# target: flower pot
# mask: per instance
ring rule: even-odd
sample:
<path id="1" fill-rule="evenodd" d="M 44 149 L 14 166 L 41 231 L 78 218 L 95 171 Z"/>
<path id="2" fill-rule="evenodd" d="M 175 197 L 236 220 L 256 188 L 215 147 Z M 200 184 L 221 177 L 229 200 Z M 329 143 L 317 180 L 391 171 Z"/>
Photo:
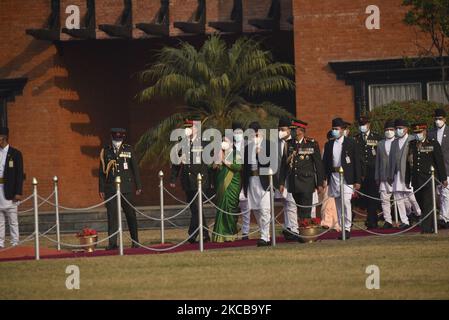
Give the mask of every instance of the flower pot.
<path id="1" fill-rule="evenodd" d="M 90 236 L 83 236 L 79 237 L 80 243 L 80 245 L 85 245 L 82 249 L 87 252 L 92 252 L 95 250 L 98 237 L 97 235 L 94 235 Z"/>
<path id="2" fill-rule="evenodd" d="M 299 228 L 299 235 L 302 240 L 303 243 L 311 243 L 316 241 L 318 237 L 318 236 L 322 231 L 322 230 L 321 226 L 311 226 L 309 227 L 305 227 Z"/>

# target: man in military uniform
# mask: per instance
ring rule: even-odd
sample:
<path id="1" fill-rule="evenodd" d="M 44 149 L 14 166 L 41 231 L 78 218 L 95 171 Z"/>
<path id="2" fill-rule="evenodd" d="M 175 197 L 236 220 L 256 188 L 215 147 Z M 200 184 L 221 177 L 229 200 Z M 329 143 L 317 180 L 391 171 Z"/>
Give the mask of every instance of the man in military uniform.
<path id="1" fill-rule="evenodd" d="M 103 147 L 100 154 L 99 181 L 99 190 L 101 199 L 108 199 L 116 194 L 116 188 L 115 181 L 116 177 L 121 177 L 121 183 L 120 188 L 122 195 L 122 207 L 125 214 L 131 237 L 136 243 L 132 243 L 132 247 L 138 247 L 138 232 L 137 221 L 135 211 L 128 202 L 131 202 L 133 186 L 136 189 L 135 194 L 140 195 L 142 189 L 138 165 L 131 146 L 123 142 L 126 136 L 126 130 L 121 128 L 111 128 L 111 143 Z M 108 235 L 112 234 L 118 230 L 117 201 L 114 199 L 106 203 L 108 222 Z M 109 239 L 109 243 L 108 250 L 112 250 L 117 249 L 117 234 Z"/>
<path id="2" fill-rule="evenodd" d="M 406 179 L 411 182 L 416 191 L 431 177 L 431 168 L 433 167 L 435 171 L 435 177 L 446 187 L 448 186 L 447 175 L 444 163 L 444 160 L 440 144 L 435 139 L 427 137 L 427 125 L 424 123 L 419 123 L 412 126 L 417 139 L 410 142 L 407 161 Z M 416 193 L 416 198 L 421 208 L 423 217 L 433 210 L 432 184 L 429 183 Z M 434 212 L 421 222 L 422 233 L 434 233 L 433 216 Z"/>
<path id="3" fill-rule="evenodd" d="M 359 133 L 354 137 L 359 149 L 361 164 L 361 173 L 362 177 L 361 192 L 375 198 L 379 198 L 378 188 L 375 179 L 375 166 L 378 142 L 383 138 L 381 136 L 371 130 L 369 118 L 365 117 L 361 117 L 358 121 L 359 127 Z M 378 227 L 378 218 L 377 214 L 378 202 L 375 200 L 364 196 L 360 196 L 356 204 L 360 204 L 363 208 L 366 203 L 367 214 L 368 212 L 367 219 L 365 223 L 368 229 L 374 229 Z"/>
<path id="4" fill-rule="evenodd" d="M 198 174 L 202 174 L 202 189 L 206 194 L 210 194 L 211 186 L 211 175 L 209 166 L 205 164 L 202 158 L 202 152 L 207 143 L 206 141 L 202 141 L 201 135 L 198 131 L 198 126 L 201 119 L 195 116 L 184 120 L 184 125 L 186 138 L 183 142 L 187 143 L 179 150 L 178 154 L 181 159 L 181 164 L 172 164 L 171 168 L 170 185 L 172 188 L 176 188 L 176 181 L 179 175 L 181 181 L 181 185 L 186 195 L 186 200 L 190 205 L 191 217 L 188 231 L 190 243 L 194 243 L 199 232 L 195 230 L 199 227 L 198 206 L 198 200 L 192 201 L 198 190 L 198 185 L 197 178 Z M 207 242 L 210 241 L 209 233 L 203 229 L 203 240 Z M 203 225 L 207 225 L 203 212 Z"/>
<path id="5" fill-rule="evenodd" d="M 287 180 L 287 189 L 291 192 L 296 203 L 302 206 L 311 206 L 313 201 L 313 194 L 317 188 L 319 193 L 323 192 L 325 175 L 318 143 L 313 139 L 305 136 L 305 132 L 308 124 L 300 120 L 293 120 L 292 125 L 296 127 L 296 138 L 288 141 L 287 150 L 283 156 L 281 164 L 281 172 L 280 179 L 281 183 Z M 305 208 L 300 206 L 298 213 L 300 219 L 311 218 L 311 207 Z M 281 185 L 279 190 L 283 191 L 285 185 Z"/>

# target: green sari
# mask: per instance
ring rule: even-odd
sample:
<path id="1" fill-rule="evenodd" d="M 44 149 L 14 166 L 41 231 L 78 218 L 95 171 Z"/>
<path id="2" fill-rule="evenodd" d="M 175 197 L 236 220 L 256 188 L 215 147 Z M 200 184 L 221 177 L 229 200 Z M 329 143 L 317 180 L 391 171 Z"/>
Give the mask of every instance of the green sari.
<path id="1" fill-rule="evenodd" d="M 216 194 L 217 200 L 216 204 L 218 208 L 227 212 L 238 213 L 239 203 L 239 197 L 241 189 L 241 175 L 242 165 L 237 163 L 235 156 L 236 152 L 230 152 L 227 158 L 232 157 L 233 159 L 231 164 L 223 164 L 219 167 L 216 178 Z M 212 242 L 219 242 L 232 241 L 236 239 L 238 231 L 237 226 L 238 216 L 228 214 L 217 209 L 214 230 L 212 237 Z"/>

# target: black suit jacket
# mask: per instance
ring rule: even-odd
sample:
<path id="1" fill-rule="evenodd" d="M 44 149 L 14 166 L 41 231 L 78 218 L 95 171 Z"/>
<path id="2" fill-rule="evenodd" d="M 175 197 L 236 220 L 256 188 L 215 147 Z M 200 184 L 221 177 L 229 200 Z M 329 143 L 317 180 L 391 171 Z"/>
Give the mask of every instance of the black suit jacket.
<path id="1" fill-rule="evenodd" d="M 347 184 L 361 184 L 361 167 L 359 149 L 355 141 L 351 138 L 345 137 L 343 143 L 341 157 L 341 165 L 344 171 L 344 177 Z M 325 145 L 323 160 L 326 175 L 329 181 L 333 171 L 333 148 L 335 140 L 329 140 Z M 349 157 L 349 164 L 346 160 L 346 157 Z"/>
<path id="2" fill-rule="evenodd" d="M 23 158 L 21 152 L 18 150 L 9 146 L 7 157 L 5 164 L 4 173 L 4 179 L 6 180 L 4 184 L 4 192 L 6 200 L 13 200 L 16 195 L 22 195 L 23 191 L 23 182 L 24 178 L 23 167 Z"/>
<path id="3" fill-rule="evenodd" d="M 251 174 L 252 169 L 251 168 L 252 164 L 250 163 L 249 150 L 250 150 L 248 145 L 246 145 L 244 151 L 243 179 L 243 190 L 246 197 L 249 185 L 249 181 Z M 271 158 L 271 153 L 272 151 L 276 153 L 274 156 L 277 162 L 278 156 L 277 151 L 274 143 L 269 140 L 265 140 L 265 137 L 263 142 L 262 142 L 260 154 L 264 154 L 265 153 L 267 157 Z M 262 168 L 272 168 L 274 173 L 278 172 L 278 168 L 273 168 L 274 164 L 269 162 L 267 163 L 261 163 L 261 160 L 257 155 L 257 159 L 259 170 Z M 263 189 L 267 190 L 269 186 L 269 175 L 261 175 L 259 176 Z M 279 168 L 280 163 L 276 164 Z"/>

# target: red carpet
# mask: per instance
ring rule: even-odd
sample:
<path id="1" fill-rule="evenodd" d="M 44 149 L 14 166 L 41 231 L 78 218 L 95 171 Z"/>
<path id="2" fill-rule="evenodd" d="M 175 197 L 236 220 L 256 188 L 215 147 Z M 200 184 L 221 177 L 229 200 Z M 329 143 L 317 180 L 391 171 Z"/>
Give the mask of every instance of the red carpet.
<path id="1" fill-rule="evenodd" d="M 47 259 L 73 258 L 90 257 L 113 256 L 118 255 L 118 250 L 113 250 L 109 251 L 103 250 L 98 250 L 92 253 L 82 252 L 73 252 L 65 250 L 59 252 L 55 249 L 40 248 L 40 259 Z M 0 250 L 0 262 L 7 261 L 34 260 L 34 247 L 17 247 L 1 252 Z M 199 251 L 199 243 L 194 244 L 184 244 L 172 250 L 161 252 L 151 251 L 144 248 L 125 248 L 124 253 L 126 255 L 159 254 L 164 253 L 172 253 L 188 251 Z M 250 240 L 241 240 L 232 242 L 220 243 L 211 243 L 209 242 L 204 244 L 204 250 L 208 250 L 229 248 L 253 246 L 256 246 L 257 239 L 252 239 Z M 336 240 L 340 234 L 335 231 L 331 231 L 319 237 L 318 241 L 325 240 Z M 355 230 L 351 232 L 351 238 L 364 237 L 372 235 L 362 230 Z M 390 229 L 388 230 L 378 229 L 371 231 L 384 234 L 390 234 L 398 232 L 398 229 Z M 168 248 L 175 244 L 158 245 L 152 245 L 151 247 L 159 249 Z M 277 237 L 276 239 L 277 243 L 284 243 L 288 242 L 282 237 Z M 417 226 L 407 233 L 415 233 L 421 231 Z"/>

